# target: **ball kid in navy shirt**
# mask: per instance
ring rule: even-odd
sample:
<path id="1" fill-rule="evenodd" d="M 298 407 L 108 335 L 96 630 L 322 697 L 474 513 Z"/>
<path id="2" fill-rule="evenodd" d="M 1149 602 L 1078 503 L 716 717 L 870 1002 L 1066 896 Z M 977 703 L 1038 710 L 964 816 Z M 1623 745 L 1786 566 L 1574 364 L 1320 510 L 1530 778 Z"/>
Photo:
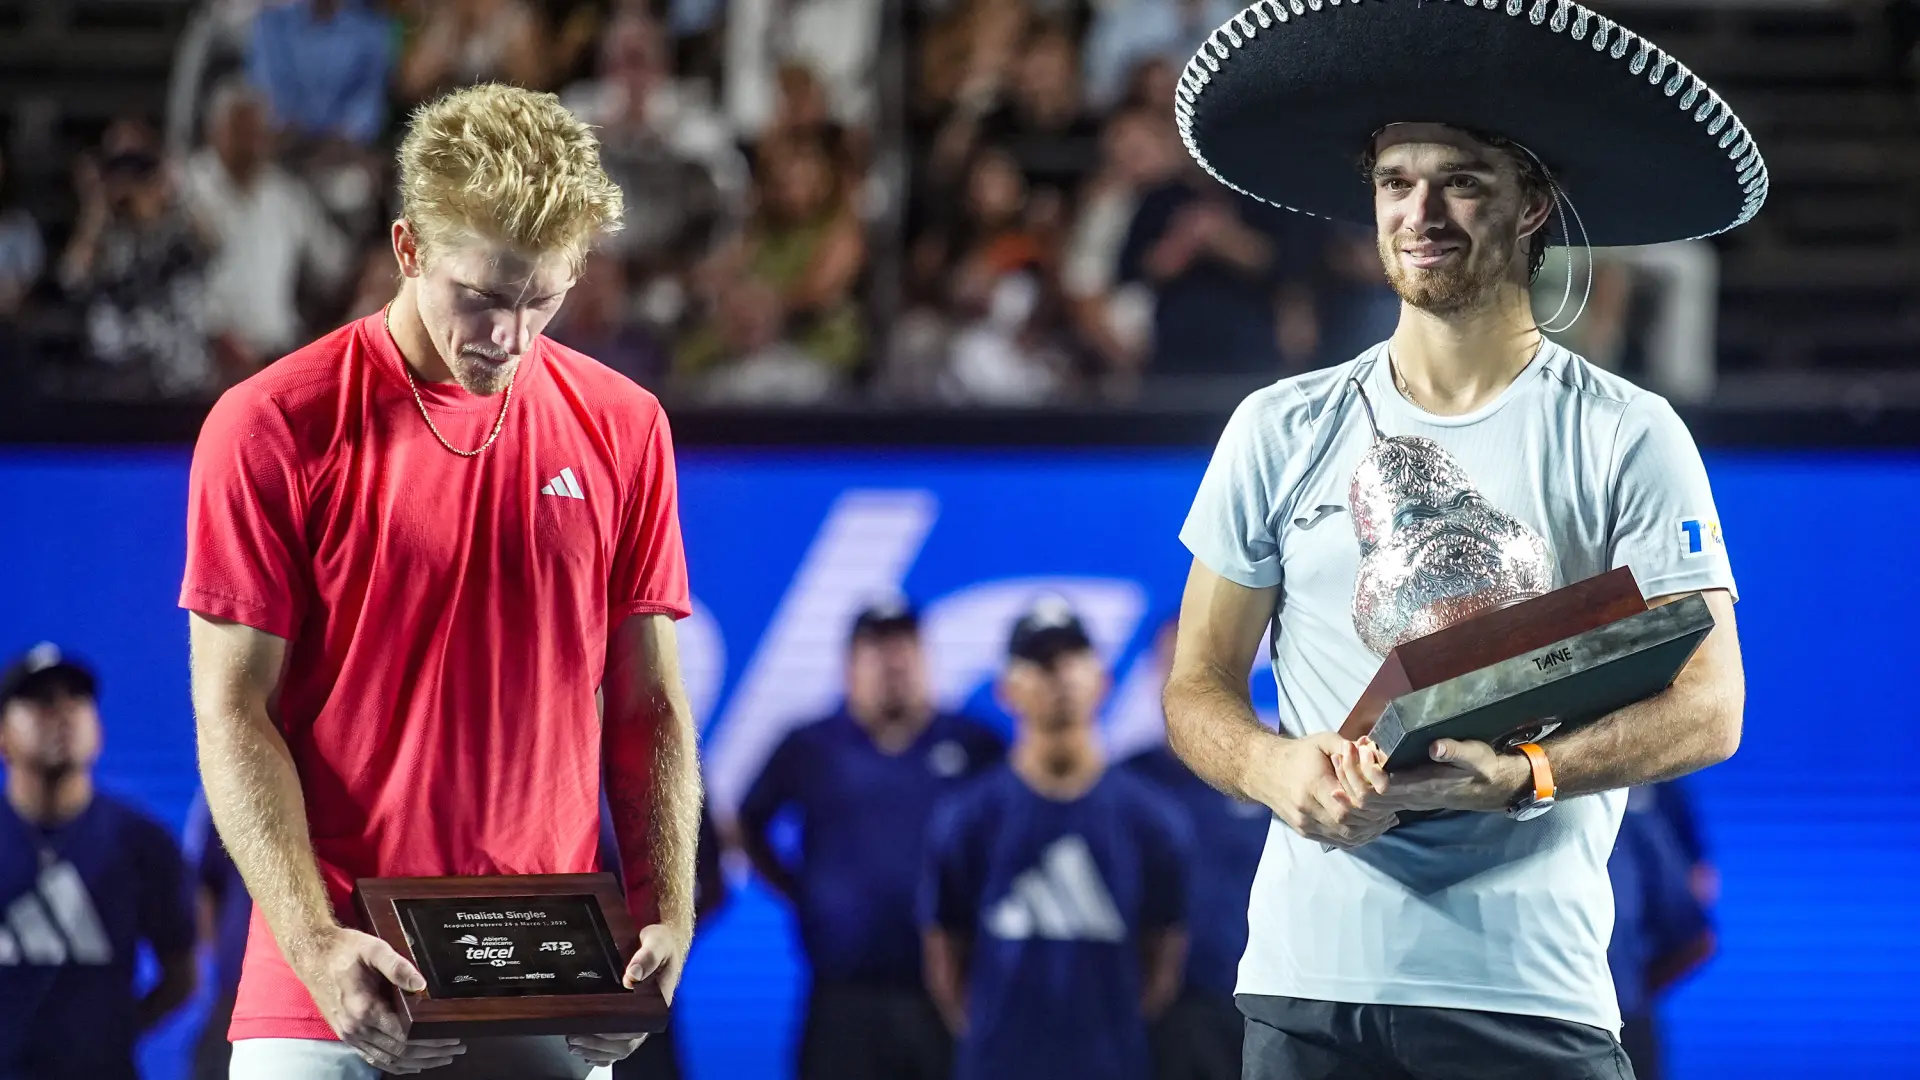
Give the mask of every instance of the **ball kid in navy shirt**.
<path id="1" fill-rule="evenodd" d="M 0 676 L 0 755 L 6 762 L 6 799 L 0 802 L 0 1005 L 0 1080 L 84 1077 L 88 1080 L 134 1080 L 136 1039 L 192 993 L 194 924 L 183 860 L 167 829 L 133 807 L 94 791 L 91 770 L 102 743 L 92 672 L 42 645 Z M 136 990 L 136 960 L 142 943 L 152 950 L 161 974 L 144 996 Z"/>
<path id="2" fill-rule="evenodd" d="M 1177 995 L 1181 978 L 1190 833 L 1179 811 L 1137 778 L 1105 768 L 1094 722 L 1108 678 L 1079 620 L 1058 601 L 1038 605 L 1016 625 L 999 692 L 1018 723 L 1009 766 L 990 772 L 942 804 L 930 828 L 920 899 L 930 989 L 958 1040 L 954 1080 L 1146 1080 L 1152 1073 L 1146 1027 Z"/>

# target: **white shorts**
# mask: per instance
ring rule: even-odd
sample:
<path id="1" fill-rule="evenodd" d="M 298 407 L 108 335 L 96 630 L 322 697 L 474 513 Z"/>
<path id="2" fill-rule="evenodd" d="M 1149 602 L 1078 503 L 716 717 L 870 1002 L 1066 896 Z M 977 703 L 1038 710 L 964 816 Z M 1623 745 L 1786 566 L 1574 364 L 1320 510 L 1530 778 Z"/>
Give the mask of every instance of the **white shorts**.
<path id="1" fill-rule="evenodd" d="M 566 1049 L 564 1037 L 551 1036 L 467 1040 L 467 1051 L 450 1065 L 415 1074 L 425 1080 L 611 1080 L 611 1067 L 594 1067 Z M 280 1038 L 250 1038 L 234 1042 L 230 1063 L 229 1080 L 378 1080 L 385 1076 L 343 1043 L 329 1040 Z"/>

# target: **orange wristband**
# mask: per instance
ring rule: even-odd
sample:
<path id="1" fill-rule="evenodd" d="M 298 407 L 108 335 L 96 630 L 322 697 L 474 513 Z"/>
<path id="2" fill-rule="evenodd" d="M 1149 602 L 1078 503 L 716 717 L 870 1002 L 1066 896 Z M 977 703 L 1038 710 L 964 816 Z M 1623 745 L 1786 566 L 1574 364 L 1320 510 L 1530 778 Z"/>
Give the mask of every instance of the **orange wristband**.
<path id="1" fill-rule="evenodd" d="M 1514 748 L 1527 755 L 1531 766 L 1535 802 L 1545 802 L 1553 799 L 1556 794 L 1556 787 L 1551 767 L 1545 749 L 1536 743 L 1529 742 L 1520 744 Z"/>

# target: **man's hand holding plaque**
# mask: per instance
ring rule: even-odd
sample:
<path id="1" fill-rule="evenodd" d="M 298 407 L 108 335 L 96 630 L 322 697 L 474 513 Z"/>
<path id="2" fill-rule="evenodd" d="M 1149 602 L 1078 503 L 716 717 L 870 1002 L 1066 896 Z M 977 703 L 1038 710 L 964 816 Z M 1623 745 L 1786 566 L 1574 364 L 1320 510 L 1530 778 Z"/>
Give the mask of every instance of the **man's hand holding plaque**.
<path id="1" fill-rule="evenodd" d="M 467 1049 L 458 1039 L 408 1039 L 407 1023 L 395 1009 L 394 988 L 411 992 L 423 991 L 427 984 L 415 966 L 380 938 L 345 927 L 333 926 L 287 944 L 286 957 L 336 1035 L 370 1064 L 390 1074 L 409 1074 L 449 1064 Z"/>
<path id="2" fill-rule="evenodd" d="M 1393 810 L 1361 804 L 1348 789 L 1339 770 L 1340 755 L 1354 745 L 1335 733 L 1323 732 L 1271 744 L 1272 759 L 1254 773 L 1267 789 L 1257 792 L 1258 799 L 1299 834 L 1330 847 L 1352 848 L 1368 843 L 1399 822 Z"/>
<path id="3" fill-rule="evenodd" d="M 690 942 L 686 936 L 663 924 L 653 924 L 639 931 L 639 945 L 628 964 L 622 979 L 623 986 L 633 989 L 649 980 L 654 980 L 666 1004 L 670 1006 L 682 972 Z M 626 1034 L 569 1035 L 566 1040 L 569 1051 L 596 1066 L 612 1064 L 632 1054 L 646 1038 L 646 1033 Z"/>
<path id="4" fill-rule="evenodd" d="M 1437 739 L 1429 747 L 1430 764 L 1413 766 L 1390 775 L 1386 768 L 1387 756 L 1367 735 L 1354 742 L 1344 742 L 1332 758 L 1337 780 L 1346 799 L 1358 810 L 1380 813 L 1445 810 L 1492 811 L 1507 809 L 1532 776 L 1526 757 L 1499 753 L 1489 743 L 1467 740 Z"/>

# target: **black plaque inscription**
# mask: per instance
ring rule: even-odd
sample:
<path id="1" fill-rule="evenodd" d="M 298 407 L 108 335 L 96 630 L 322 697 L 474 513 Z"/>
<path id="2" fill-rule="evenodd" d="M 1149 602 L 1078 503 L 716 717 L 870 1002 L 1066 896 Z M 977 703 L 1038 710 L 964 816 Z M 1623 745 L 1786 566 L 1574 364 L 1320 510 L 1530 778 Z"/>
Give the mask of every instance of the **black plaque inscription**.
<path id="1" fill-rule="evenodd" d="M 619 956 L 595 897 L 575 895 L 396 900 L 395 906 L 432 998 L 458 998 L 621 993 L 625 959 Z"/>

